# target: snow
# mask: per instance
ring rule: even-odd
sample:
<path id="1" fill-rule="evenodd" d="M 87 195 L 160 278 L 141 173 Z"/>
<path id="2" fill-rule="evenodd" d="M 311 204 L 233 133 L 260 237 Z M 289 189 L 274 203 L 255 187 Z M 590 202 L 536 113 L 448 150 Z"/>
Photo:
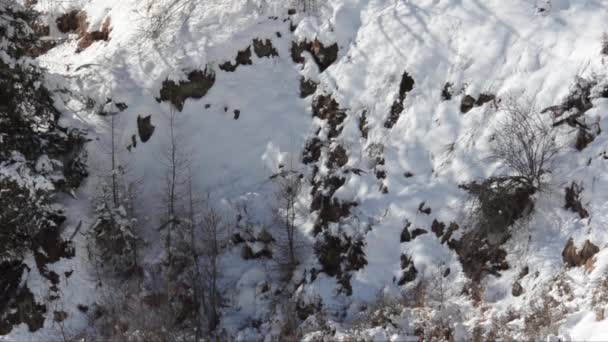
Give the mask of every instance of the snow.
<path id="1" fill-rule="evenodd" d="M 320 17 L 304 17 L 293 34 L 284 20 L 286 11 L 279 1 L 193 1 L 170 17 L 160 37 L 151 40 L 149 22 L 140 1 L 114 0 L 63 1 L 58 7 L 50 7 L 56 2 L 40 0 L 36 8 L 48 12 L 50 20 L 70 7 L 86 10 L 92 31 L 110 16 L 112 30 L 109 42 L 98 42 L 76 55 L 76 41 L 70 40 L 37 59 L 50 73 L 47 86 L 55 90 L 66 89 L 81 97 L 90 97 L 102 103 L 109 97 L 130 106 L 120 115 L 120 143 L 126 147 L 137 132 L 136 116 L 151 115 L 155 131 L 151 139 L 125 154 L 134 173 L 142 176 L 144 205 L 152 213 L 164 173 L 160 160 L 166 143 L 169 104 L 156 102 L 163 80 L 185 80 L 187 72 L 209 66 L 216 72 L 216 82 L 203 99 L 188 99 L 178 117 L 179 135 L 196 169 L 195 182 L 223 203 L 235 203 L 247 193 L 259 212 L 251 214 L 260 217 L 274 194 L 269 177 L 277 172 L 279 165 L 299 164 L 302 147 L 322 123 L 312 118 L 309 99 L 299 98 L 298 85 L 301 76 L 320 81 L 320 89 L 330 94 L 349 112 L 338 142 L 348 148 L 349 166 L 369 172 L 360 176 L 350 173 L 336 197 L 359 202 L 357 213 L 360 220 L 373 223 L 371 231 L 365 235 L 367 266 L 352 275 L 353 299 L 338 295 L 336 280 L 323 274 L 302 290 L 310 298 L 320 297 L 331 309 L 372 301 L 383 289 L 396 287 L 392 280 L 400 271 L 399 258 L 402 253 L 410 255 L 421 276 L 430 278 L 442 264 L 452 270 L 448 278 L 455 300 L 462 300 L 459 291 L 466 281 L 457 255 L 429 231 L 432 220 L 463 223 L 467 194 L 457 185 L 494 175 L 501 167 L 487 160 L 489 138 L 499 119 L 490 102 L 463 115 L 458 109 L 463 94 L 493 93 L 500 97 L 528 98 L 541 108 L 560 103 L 577 77 L 605 75 L 605 57 L 600 56 L 600 42 L 608 18 L 607 1 L 554 0 L 539 14 L 534 1 L 470 0 L 334 0 L 320 3 Z M 548 194 L 538 197 L 534 213 L 524 229 L 516 231 L 506 246 L 510 268 L 501 278 L 487 277 L 485 299 L 503 310 L 512 307 L 521 308 L 542 289 L 534 285 L 549 282 L 562 270 L 581 285 L 605 269 L 608 261 L 605 251 L 599 253 L 593 274 L 564 269 L 560 253 L 570 236 L 579 248 L 587 238 L 602 249 L 608 242 L 607 189 L 606 161 L 600 157 L 608 141 L 603 133 L 581 153 L 571 151 L 575 132 L 563 128 L 560 137 L 570 144 L 558 158 Z M 237 284 L 236 301 L 243 317 L 256 315 L 256 285 L 267 277 L 259 264 L 245 272 L 236 255 L 229 255 L 225 284 Z M 305 67 L 292 63 L 289 49 L 293 40 L 317 38 L 324 43 L 338 42 L 338 60 L 321 74 L 307 53 Z M 576 300 L 582 311 L 564 325 L 573 340 L 606 340 L 607 323 L 597 321 L 586 299 L 593 288 L 582 285 L 584 289 Z M 72 110 L 82 106 L 57 94 L 65 126 L 87 127 L 93 140 L 107 135 L 108 125 L 92 110 Z M 260 59 L 252 52 L 252 65 L 240 65 L 234 73 L 219 70 L 218 65 L 233 58 L 255 38 L 270 38 L 280 57 Z M 583 219 L 563 209 L 563 188 L 575 180 L 584 183 L 583 202 L 592 219 Z M 389 130 L 383 127 L 405 70 L 415 79 L 414 89 L 407 94 L 399 121 Z M 381 194 L 367 154 L 371 144 L 383 144 L 389 194 Z M 531 292 L 519 299 L 510 295 L 510 288 L 524 264 L 539 278 L 526 278 L 521 284 Z M 584 116 L 606 128 L 608 101 L 599 98 Z M 91 281 L 84 278 L 62 290 L 78 292 L 66 307 L 94 292 Z M 403 245 L 398 239 L 405 221 L 430 232 Z M 368 140 L 360 138 L 358 117 L 365 109 L 370 133 Z M 92 162 L 102 162 L 102 144 L 90 143 L 88 149 Z M 452 100 L 442 102 L 440 92 L 447 81 L 455 91 Z M 398 340 L 381 330 L 369 333 L 372 340 Z M 237 340 L 262 339 L 256 331 L 241 331 Z M 433 210 L 430 216 L 417 211 L 421 201 Z M 167 2 L 158 0 L 156 10 L 161 12 Z M 39 160 L 40 170 L 48 170 L 48 163 Z M 302 231 L 308 237 L 310 226 L 303 226 Z M 78 196 L 88 198 L 90 188 Z M 233 110 L 241 110 L 237 121 Z M 77 210 L 72 215 L 87 217 Z"/>

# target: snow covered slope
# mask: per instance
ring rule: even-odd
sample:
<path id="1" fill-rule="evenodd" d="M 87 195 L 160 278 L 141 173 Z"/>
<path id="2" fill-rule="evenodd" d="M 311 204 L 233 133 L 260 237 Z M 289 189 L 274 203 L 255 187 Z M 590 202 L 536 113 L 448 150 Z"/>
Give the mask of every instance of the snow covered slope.
<path id="1" fill-rule="evenodd" d="M 343 338 L 356 333 L 373 340 L 415 339 L 429 322 L 447 324 L 449 332 L 439 339 L 543 338 L 557 334 L 573 340 L 605 339 L 604 307 L 607 303 L 598 293 L 606 291 L 608 178 L 606 173 L 608 112 L 605 39 L 608 1 L 598 0 L 337 0 L 310 2 L 303 9 L 297 1 L 243 0 L 199 0 L 163 1 L 111 0 L 65 1 L 39 0 L 35 8 L 47 16 L 52 35 L 62 42 L 36 61 L 48 70 L 47 86 L 54 91 L 64 124 L 89 130 L 89 166 L 93 172 L 102 167 L 109 123 L 99 113 L 113 103 L 127 105 L 119 116 L 120 144 L 133 176 L 142 180 L 141 208 L 146 214 L 146 239 L 159 240 L 157 207 L 165 171 L 161 159 L 168 142 L 168 119 L 176 109 L 178 134 L 195 167 L 194 182 L 209 193 L 230 222 L 230 235 L 240 229 L 234 218 L 246 205 L 248 218 L 256 226 L 272 226 L 276 185 L 270 178 L 287 167 L 303 174 L 304 183 L 297 204 L 303 213 L 297 221 L 304 254 L 292 284 L 302 306 L 321 304 L 329 322 L 328 337 Z M 550 173 L 546 175 L 547 190 L 533 194 L 534 210 L 510 229 L 510 237 L 502 246 L 507 266 L 475 283 L 465 271 L 460 253 L 447 241 L 465 238 L 470 225 L 470 196 L 460 185 L 507 173 L 505 166 L 488 158 L 490 142 L 505 115 L 500 104 L 516 100 L 542 109 L 563 104 L 570 98 L 585 104 L 579 120 L 594 138 L 586 145 L 576 149 L 581 127 L 566 124 L 554 126 L 561 147 Z M 277 311 L 259 289 L 261 283 L 279 284 L 270 259 L 242 260 L 239 246 L 228 247 L 222 259 L 225 306 L 220 325 L 232 339 L 276 338 Z M 418 291 L 421 286 L 430 288 L 426 307 L 401 308 L 391 316 L 394 323 L 368 327 L 359 318 L 379 301 L 379 293 L 395 302 Z M 85 11 L 89 32 L 109 30 L 109 36 L 83 48 L 79 33 L 60 33 L 54 20 L 73 9 Z M 587 240 L 600 250 L 586 265 L 566 265 L 562 252 L 570 238 L 579 251 Z M 168 85 L 190 84 L 202 74 L 202 94 L 178 102 L 160 101 Z M 582 186 L 581 202 L 588 216 L 566 209 L 564 189 L 574 182 Z M 334 273 L 320 255 L 333 247 L 344 253 Z M 565 114 L 541 113 L 548 126 L 576 112 L 572 105 Z M 159 259 L 159 245 L 152 243 L 145 259 L 151 264 Z M 149 138 L 142 134 L 142 121 L 149 116 L 154 129 Z M 302 96 L 302 79 L 318 86 Z M 311 323 L 307 337 L 319 336 L 321 328 Z M 535 329 L 533 318 L 543 314 L 550 316 Z M 82 190 L 83 199 L 93 194 L 93 184 Z M 363 255 L 364 261 L 351 263 L 349 255 Z M 88 215 L 81 202 L 74 215 Z M 89 299 L 92 303 L 97 292 L 90 285 Z M 340 248 L 332 246 L 331 237 L 338 237 Z"/>

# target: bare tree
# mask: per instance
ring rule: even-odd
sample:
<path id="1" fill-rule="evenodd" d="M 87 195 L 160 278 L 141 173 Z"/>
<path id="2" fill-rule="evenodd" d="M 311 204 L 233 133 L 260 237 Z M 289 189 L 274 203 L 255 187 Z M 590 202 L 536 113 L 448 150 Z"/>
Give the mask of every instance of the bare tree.
<path id="1" fill-rule="evenodd" d="M 504 119 L 500 122 L 495 132 L 494 137 L 490 144 L 490 159 L 500 162 L 506 166 L 510 172 L 509 177 L 520 180 L 528 186 L 536 190 L 541 190 L 543 184 L 542 180 L 544 175 L 551 172 L 552 163 L 560 149 L 556 142 L 556 135 L 549 123 L 541 117 L 540 113 L 534 105 L 528 101 L 524 102 L 511 99 L 503 100 L 501 108 L 505 115 Z"/>
<path id="2" fill-rule="evenodd" d="M 205 264 L 203 268 L 204 280 L 204 289 L 202 295 L 202 303 L 207 322 L 207 328 L 210 333 L 214 332 L 219 322 L 219 316 L 220 294 L 218 286 L 219 276 L 220 278 L 219 259 L 223 244 L 224 239 L 223 232 L 225 228 L 219 215 L 213 208 L 206 208 L 203 214 L 202 220 L 204 248 L 204 256 Z"/>
<path id="3" fill-rule="evenodd" d="M 301 214 L 298 209 L 297 203 L 297 199 L 302 187 L 302 176 L 291 167 L 289 170 L 282 170 L 271 177 L 277 185 L 275 216 L 277 222 L 280 227 L 276 243 L 282 255 L 279 256 L 279 263 L 285 273 L 285 278 L 290 279 L 292 274 L 298 263 L 298 252 L 297 229 L 296 220 L 300 218 Z"/>
<path id="4" fill-rule="evenodd" d="M 166 172 L 163 199 L 163 207 L 165 211 L 165 216 L 162 224 L 159 230 L 166 230 L 165 241 L 165 248 L 167 255 L 167 262 L 170 267 L 173 266 L 173 250 L 172 237 L 179 225 L 183 224 L 183 212 L 182 199 L 184 194 L 183 190 L 185 183 L 185 173 L 188 168 L 189 163 L 188 159 L 183 150 L 183 145 L 177 131 L 177 111 L 172 106 L 170 109 L 168 127 L 168 143 L 162 157 Z"/>

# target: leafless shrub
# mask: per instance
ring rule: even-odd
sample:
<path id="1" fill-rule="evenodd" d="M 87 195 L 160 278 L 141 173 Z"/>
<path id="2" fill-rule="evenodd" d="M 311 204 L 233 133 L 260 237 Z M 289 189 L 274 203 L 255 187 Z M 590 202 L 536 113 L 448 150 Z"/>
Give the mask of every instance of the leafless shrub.
<path id="1" fill-rule="evenodd" d="M 499 123 L 490 144 L 490 152 L 489 159 L 499 162 L 507 168 L 509 177 L 521 183 L 531 190 L 543 190 L 543 176 L 551 172 L 555 157 L 560 149 L 556 142 L 556 136 L 550 124 L 542 118 L 539 112 L 533 103 L 519 101 L 511 99 L 502 100 L 499 109 L 504 113 L 504 117 Z"/>
<path id="2" fill-rule="evenodd" d="M 597 285 L 592 292 L 592 296 L 591 305 L 595 312 L 596 317 L 596 321 L 601 321 L 605 319 L 606 315 L 606 309 L 608 306 L 608 279 L 603 278 Z"/>

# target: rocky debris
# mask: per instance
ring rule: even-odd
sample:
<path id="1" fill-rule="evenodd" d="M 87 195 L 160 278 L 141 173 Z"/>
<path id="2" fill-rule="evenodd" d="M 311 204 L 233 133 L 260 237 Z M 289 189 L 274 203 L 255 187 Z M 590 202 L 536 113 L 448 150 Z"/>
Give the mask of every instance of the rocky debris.
<path id="1" fill-rule="evenodd" d="M 570 210 L 577 213 L 580 218 L 585 218 L 589 217 L 589 213 L 583 206 L 580 199 L 580 195 L 583 191 L 583 187 L 573 181 L 570 186 L 565 188 L 565 206 L 564 206 L 566 210 Z"/>
<path id="2" fill-rule="evenodd" d="M 234 72 L 239 66 L 244 65 L 251 65 L 252 63 L 251 57 L 252 53 L 251 50 L 251 46 L 249 46 L 243 50 L 238 51 L 235 60 L 234 65 L 230 60 L 218 66 L 220 69 L 227 72 Z"/>
<path id="3" fill-rule="evenodd" d="M 78 43 L 76 52 L 79 53 L 90 46 L 97 41 L 109 41 L 110 37 L 111 30 L 110 26 L 111 22 L 110 17 L 107 17 L 104 21 L 100 30 L 90 32 L 86 31 L 81 34 L 81 38 Z"/>
<path id="4" fill-rule="evenodd" d="M 588 240 L 586 240 L 581 250 L 579 252 L 577 249 L 572 238 L 570 238 L 566 244 L 562 253 L 562 257 L 564 264 L 568 267 L 578 267 L 586 264 L 595 254 L 599 252 L 599 248 Z"/>
<path id="5" fill-rule="evenodd" d="M 404 109 L 404 101 L 408 92 L 409 92 L 413 89 L 415 82 L 413 78 L 409 75 L 407 71 L 404 71 L 400 84 L 399 89 L 398 96 L 395 100 L 392 106 L 388 117 L 384 124 L 384 127 L 389 129 L 392 128 L 399 118 L 400 115 Z"/>
<path id="6" fill-rule="evenodd" d="M 477 99 L 476 99 L 470 95 L 466 95 L 462 98 L 461 103 L 460 110 L 463 114 L 468 112 L 475 107 L 480 107 L 489 102 L 494 101 L 496 98 L 494 94 L 486 93 L 481 93 Z"/>
<path id="7" fill-rule="evenodd" d="M 315 93 L 317 89 L 318 85 L 318 83 L 311 80 L 309 80 L 301 76 L 300 81 L 300 96 L 301 98 L 305 98 Z"/>
<path id="8" fill-rule="evenodd" d="M 170 101 L 177 110 L 182 112 L 185 101 L 190 98 L 199 99 L 205 96 L 215 83 L 215 72 L 211 69 L 207 67 L 203 71 L 199 70 L 195 70 L 190 72 L 187 77 L 188 81 L 180 81 L 177 83 L 171 80 L 165 80 L 160 91 L 160 97 L 156 101 Z"/>
<path id="9" fill-rule="evenodd" d="M 257 38 L 253 40 L 253 46 L 255 54 L 260 58 L 266 57 L 270 58 L 279 56 L 270 39 L 269 39 L 262 40 Z"/>
<path id="10" fill-rule="evenodd" d="M 138 133 L 141 141 L 144 143 L 148 141 L 151 137 L 153 134 L 155 130 L 155 126 L 151 124 L 151 115 L 146 116 L 142 117 L 141 115 L 138 115 L 137 120 Z M 134 147 L 136 144 L 136 142 L 134 142 Z"/>
<path id="11" fill-rule="evenodd" d="M 306 59 L 301 55 L 305 51 L 309 52 L 312 56 L 319 69 L 319 72 L 323 72 L 332 64 L 337 60 L 338 50 L 337 42 L 328 46 L 324 46 L 319 40 L 316 39 L 312 42 L 306 41 L 302 41 L 298 43 L 292 41 L 291 54 L 292 60 L 296 63 L 304 63 Z"/>

